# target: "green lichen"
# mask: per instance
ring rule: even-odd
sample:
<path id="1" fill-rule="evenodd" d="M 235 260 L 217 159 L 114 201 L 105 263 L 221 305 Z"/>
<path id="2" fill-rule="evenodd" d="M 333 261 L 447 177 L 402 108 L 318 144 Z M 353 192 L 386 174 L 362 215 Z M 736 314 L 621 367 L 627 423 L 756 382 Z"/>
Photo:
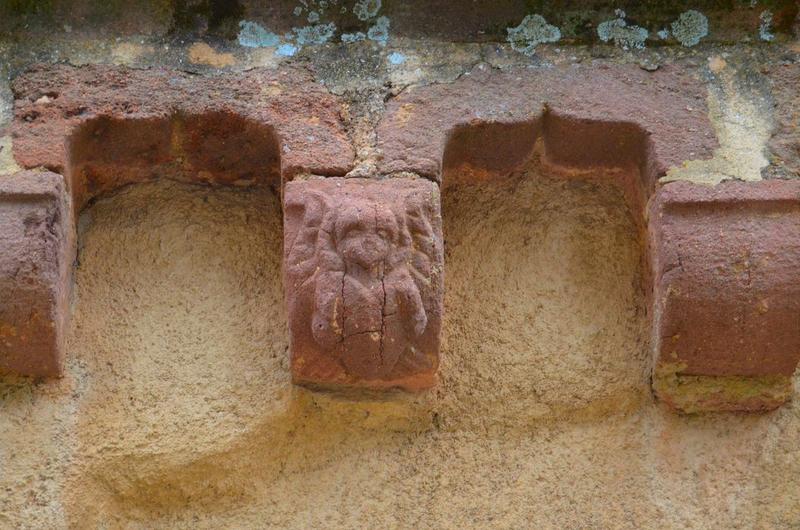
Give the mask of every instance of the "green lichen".
<path id="1" fill-rule="evenodd" d="M 381 8 L 382 0 L 357 0 L 352 9 L 352 11 L 360 21 L 366 21 L 376 16 Z"/>
<path id="2" fill-rule="evenodd" d="M 672 35 L 684 46 L 691 47 L 699 43 L 702 38 L 708 35 L 708 18 L 697 10 L 690 10 L 681 14 L 677 20 L 672 23 Z"/>
<path id="3" fill-rule="evenodd" d="M 758 376 L 706 376 L 681 374 L 686 368 L 686 363 L 662 363 L 655 370 L 653 376 L 653 389 L 658 397 L 679 411 L 689 414 L 719 411 L 746 411 L 771 410 L 788 400 L 793 392 L 791 378 L 780 375 Z"/>
<path id="4" fill-rule="evenodd" d="M 613 41 L 614 44 L 626 50 L 631 49 L 643 49 L 645 46 L 645 42 L 649 35 L 649 33 L 647 29 L 634 25 L 628 25 L 625 19 L 627 14 L 623 11 L 619 9 L 615 11 L 618 18 L 602 22 L 597 27 L 597 34 L 601 41 L 606 42 Z"/>
<path id="5" fill-rule="evenodd" d="M 556 42 L 561 38 L 561 32 L 557 27 L 547 23 L 543 16 L 536 14 L 531 15 L 527 15 L 518 26 L 507 28 L 508 40 L 514 50 L 518 51 L 526 55 L 531 56 L 535 53 L 536 46 L 541 43 Z"/>

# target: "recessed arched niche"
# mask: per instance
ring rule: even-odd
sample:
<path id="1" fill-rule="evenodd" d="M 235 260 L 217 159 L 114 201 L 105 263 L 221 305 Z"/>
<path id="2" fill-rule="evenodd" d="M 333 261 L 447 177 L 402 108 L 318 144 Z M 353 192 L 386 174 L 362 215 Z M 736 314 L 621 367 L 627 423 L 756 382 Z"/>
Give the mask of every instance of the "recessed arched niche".
<path id="1" fill-rule="evenodd" d="M 35 66 L 14 80 L 15 118 L 13 125 L 13 146 L 16 163 L 25 168 L 0 186 L 4 238 L 8 235 L 8 259 L 0 263 L 0 319 L 11 338 L 0 345 L 0 372 L 52 378 L 63 375 L 65 339 L 70 313 L 69 299 L 76 251 L 76 217 L 94 202 L 131 185 L 163 180 L 202 185 L 207 190 L 255 188 L 270 191 L 273 201 L 265 201 L 265 216 L 280 215 L 279 203 L 282 184 L 298 175 L 342 176 L 352 168 L 354 153 L 342 123 L 339 102 L 304 69 L 254 70 L 229 76 L 203 77 L 166 69 L 140 70 L 98 65 L 76 68 L 64 65 Z"/>
<path id="2" fill-rule="evenodd" d="M 644 232 L 642 166 L 646 156 L 646 137 L 636 124 L 571 120 L 546 111 L 540 118 L 514 123 L 495 122 L 458 124 L 447 136 L 441 162 L 442 206 L 446 255 L 445 323 L 443 327 L 442 376 L 459 400 L 493 421 L 529 422 L 566 414 L 603 414 L 639 407 L 649 393 L 649 331 L 646 236 Z"/>
<path id="3" fill-rule="evenodd" d="M 239 115 L 223 111 L 214 111 L 202 114 L 175 114 L 161 118 L 125 119 L 103 116 L 88 120 L 77 127 L 68 140 L 68 178 L 76 208 L 80 209 L 90 200 L 125 185 L 162 178 L 213 185 L 240 186 L 268 185 L 276 188 L 280 186 L 280 148 L 273 127 L 244 118 Z"/>
<path id="4" fill-rule="evenodd" d="M 481 244 L 490 246 L 518 231 L 520 218 L 527 218 L 533 232 L 541 228 L 528 213 L 543 208 L 537 196 L 554 196 L 540 220 L 561 207 L 551 188 L 561 186 L 563 199 L 573 207 L 544 223 L 551 228 L 582 207 L 569 198 L 574 190 L 595 185 L 597 193 L 584 196 L 584 203 L 615 188 L 633 224 L 645 304 L 633 316 L 617 310 L 619 319 L 638 319 L 650 329 L 639 339 L 651 344 L 645 362 L 655 394 L 668 405 L 684 412 L 715 410 L 763 411 L 777 407 L 792 396 L 791 378 L 800 357 L 800 327 L 796 325 L 799 246 L 798 183 L 782 181 L 724 182 L 715 186 L 666 178 L 670 169 L 711 158 L 717 143 L 705 104 L 706 91 L 701 82 L 670 66 L 648 74 L 634 67 L 562 66 L 501 71 L 481 65 L 451 84 L 427 86 L 408 91 L 388 102 L 386 115 L 378 127 L 378 142 L 383 154 L 380 169 L 386 173 L 415 173 L 439 182 L 442 188 L 445 238 L 452 245 L 460 230 L 471 236 L 490 227 L 495 233 Z M 494 258 L 487 252 L 464 258 L 467 273 L 504 262 L 495 275 L 463 282 L 473 293 L 484 294 L 481 285 L 495 281 L 500 289 L 507 289 L 525 256 L 538 252 L 520 250 L 512 245 Z M 520 203 L 518 194 L 530 184 L 531 178 L 547 180 L 551 190 L 532 194 L 530 204 Z M 450 294 L 458 267 L 449 252 L 448 273 Z M 618 282 L 639 282 L 634 273 L 620 275 Z M 521 232 L 517 245 L 537 240 Z M 519 209 L 519 215 L 497 216 L 512 207 Z M 507 297 L 519 298 L 524 289 L 509 290 Z M 478 206 L 486 214 L 463 217 Z M 454 196 L 469 188 L 472 194 L 460 200 Z M 516 329 L 527 330 L 525 322 L 517 322 Z M 461 322 L 458 329 L 470 329 L 470 324 Z"/>

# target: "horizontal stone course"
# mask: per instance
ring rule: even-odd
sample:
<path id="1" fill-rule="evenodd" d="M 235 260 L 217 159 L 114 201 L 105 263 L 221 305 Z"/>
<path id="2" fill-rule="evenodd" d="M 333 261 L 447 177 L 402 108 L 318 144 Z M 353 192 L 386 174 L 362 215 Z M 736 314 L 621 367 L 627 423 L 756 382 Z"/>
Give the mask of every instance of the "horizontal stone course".
<path id="1" fill-rule="evenodd" d="M 666 404 L 686 412 L 710 410 L 764 410 L 776 407 L 791 396 L 790 378 L 800 358 L 800 181 L 727 182 L 711 188 L 688 182 L 658 183 L 669 167 L 710 155 L 717 144 L 707 114 L 703 84 L 671 66 L 650 74 L 634 67 L 579 67 L 493 71 L 480 67 L 453 83 L 408 89 L 390 101 L 376 134 L 380 157 L 377 178 L 340 178 L 353 167 L 354 151 L 343 125 L 338 101 L 301 70 L 256 71 L 208 79 L 166 70 L 139 71 L 118 68 L 50 66 L 37 68 L 15 80 L 14 153 L 23 167 L 45 166 L 65 175 L 29 170 L 0 181 L 0 232 L 6 248 L 0 270 L 0 370 L 30 375 L 59 376 L 63 358 L 63 332 L 68 316 L 66 301 L 74 244 L 73 211 L 120 186 L 163 176 L 215 185 L 268 185 L 281 189 L 284 207 L 284 283 L 291 341 L 291 368 L 294 382 L 313 387 L 420 391 L 436 384 L 443 305 L 443 247 L 439 196 L 452 184 L 503 178 L 539 158 L 566 178 L 592 178 L 593 171 L 617 179 L 643 232 L 651 273 L 655 393 Z"/>
<path id="2" fill-rule="evenodd" d="M 187 169 L 216 169 L 218 173 L 230 168 L 231 159 L 248 159 L 248 142 L 237 141 L 236 134 L 244 134 L 243 141 L 274 141 L 276 148 L 269 147 L 263 155 L 279 166 L 278 171 L 266 168 L 287 178 L 299 173 L 327 175 L 345 174 L 352 167 L 354 151 L 341 122 L 339 102 L 301 69 L 257 70 L 224 76 L 204 77 L 166 69 L 135 70 L 121 67 L 96 65 L 77 68 L 61 65 L 39 65 L 15 79 L 12 85 L 15 99 L 14 152 L 18 163 L 26 168 L 43 166 L 60 173 L 70 173 L 73 163 L 85 161 L 86 152 L 80 150 L 89 138 L 73 138 L 74 134 L 103 135 L 102 150 L 91 149 L 91 155 L 102 158 L 110 153 L 128 150 L 124 157 L 129 167 L 136 155 L 144 155 L 144 161 L 162 162 L 181 157 L 169 143 L 176 134 L 185 134 L 181 144 L 188 158 L 205 155 L 204 150 L 228 155 L 226 160 L 176 160 L 179 165 L 185 162 Z M 274 137 L 263 131 L 258 136 L 248 135 L 248 127 L 269 128 Z M 226 149 L 221 133 L 234 136 Z M 216 143 L 201 144 L 210 136 L 219 138 Z M 73 151 L 72 140 L 78 140 L 77 152 Z M 97 118 L 106 122 L 93 123 Z M 176 131 L 176 124 L 184 129 Z"/>
<path id="3" fill-rule="evenodd" d="M 546 153 L 558 164 L 585 168 L 593 166 L 633 166 L 640 170 L 643 183 L 649 190 L 667 169 L 690 159 L 709 158 L 717 141 L 707 115 L 705 87 L 699 81 L 675 67 L 664 67 L 650 74 L 634 66 L 575 66 L 497 71 L 482 65 L 452 83 L 408 89 L 388 103 L 386 113 L 377 130 L 379 147 L 382 151 L 381 172 L 411 171 L 447 183 L 448 177 L 465 171 L 486 170 L 502 173 L 521 167 L 530 157 L 536 138 L 543 138 Z M 518 128 L 526 126 L 523 138 L 518 130 L 512 135 L 513 149 L 497 145 L 503 141 L 486 128 Z M 482 152 L 490 153 L 500 147 L 506 156 L 491 162 L 461 145 L 472 136 Z"/>

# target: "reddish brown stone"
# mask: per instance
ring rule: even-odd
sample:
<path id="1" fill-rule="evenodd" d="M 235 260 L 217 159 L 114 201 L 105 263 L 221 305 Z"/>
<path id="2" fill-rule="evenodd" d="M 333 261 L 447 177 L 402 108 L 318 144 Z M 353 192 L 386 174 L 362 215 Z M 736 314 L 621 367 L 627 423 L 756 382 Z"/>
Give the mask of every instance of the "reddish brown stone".
<path id="1" fill-rule="evenodd" d="M 439 186 L 424 179 L 391 179 L 383 180 L 331 178 L 288 182 L 284 194 L 285 237 L 284 275 L 291 339 L 292 373 L 294 382 L 322 386 L 419 389 L 431 387 L 436 380 L 442 311 L 443 263 Z"/>
<path id="2" fill-rule="evenodd" d="M 64 355 L 64 337 L 66 321 L 69 278 L 73 260 L 73 230 L 71 209 L 62 176 L 47 172 L 24 171 L 8 176 L 0 176 L 0 372 L 34 376 L 56 376 L 61 373 Z"/>
<path id="3" fill-rule="evenodd" d="M 756 183 L 724 183 L 715 187 L 679 182 L 669 184 L 660 189 L 650 207 L 650 224 L 654 286 L 654 310 L 655 378 L 671 378 L 675 385 L 655 385 L 660 397 L 681 409 L 754 410 L 773 408 L 787 398 L 785 390 L 800 358 L 800 181 L 763 181 Z M 754 390 L 765 384 L 766 395 Z M 687 389 L 696 395 L 681 396 Z M 757 384 L 748 388 L 748 380 Z"/>
<path id="4" fill-rule="evenodd" d="M 28 168 L 43 166 L 67 176 L 78 208 L 93 196 L 123 184 L 143 180 L 156 175 L 214 183 L 243 184 L 267 181 L 279 186 L 279 176 L 289 179 L 297 174 L 343 175 L 352 167 L 354 152 L 340 120 L 340 104 L 323 88 L 312 81 L 308 74 L 298 70 L 257 70 L 220 77 L 202 77 L 165 69 L 139 70 L 106 66 L 72 67 L 57 65 L 37 67 L 16 79 L 12 86 L 15 95 L 14 152 L 18 164 Z"/>
<path id="5" fill-rule="evenodd" d="M 49 173 L 24 172 L 0 182 L 0 231 L 4 244 L 0 270 L 0 370 L 30 375 L 53 376 L 60 374 L 63 357 L 63 332 L 67 318 L 65 299 L 68 288 L 67 280 L 74 248 L 72 213 L 63 211 L 69 201 L 77 211 L 92 198 L 123 185 L 162 176 L 182 180 L 231 185 L 267 184 L 280 188 L 282 180 L 303 172 L 325 175 L 344 174 L 352 166 L 353 150 L 342 126 L 337 101 L 300 70 L 256 71 L 222 77 L 197 77 L 171 70 L 139 70 L 102 66 L 75 68 L 64 66 L 39 66 L 14 81 L 15 97 L 14 156 L 22 167 L 46 167 L 65 175 L 67 180 Z"/>
<path id="6" fill-rule="evenodd" d="M 716 143 L 705 105 L 706 92 L 702 84 L 674 67 L 664 67 L 651 74 L 633 66 L 607 67 L 559 67 L 498 72 L 482 66 L 455 82 L 407 90 L 388 104 L 387 112 L 378 129 L 378 142 L 383 154 L 380 169 L 385 173 L 409 171 L 448 183 L 448 179 L 466 175 L 503 174 L 520 167 L 529 159 L 538 138 L 543 140 L 545 154 L 553 163 L 580 168 L 602 166 L 631 167 L 640 171 L 643 186 L 648 192 L 668 168 L 689 159 L 709 157 Z"/>

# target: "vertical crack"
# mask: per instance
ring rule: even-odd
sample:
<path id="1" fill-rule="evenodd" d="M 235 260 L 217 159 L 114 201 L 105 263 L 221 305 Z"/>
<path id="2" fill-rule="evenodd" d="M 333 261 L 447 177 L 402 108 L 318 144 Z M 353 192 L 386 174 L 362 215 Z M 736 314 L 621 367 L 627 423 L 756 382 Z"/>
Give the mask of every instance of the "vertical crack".
<path id="1" fill-rule="evenodd" d="M 341 331 L 342 355 L 344 352 L 344 343 L 346 336 L 346 314 L 345 291 L 345 283 L 347 275 L 347 262 L 343 258 L 342 263 L 343 261 L 344 270 L 342 275 L 340 297 L 341 295 L 341 304 L 342 318 Z"/>
<path id="2" fill-rule="evenodd" d="M 385 323 L 386 311 L 386 296 L 385 279 L 386 259 L 385 256 L 381 263 L 379 272 L 382 292 L 381 313 L 381 324 L 379 336 L 379 357 L 381 366 L 384 366 L 384 342 L 386 327 Z M 378 216 L 378 205 L 375 203 L 375 227 L 376 235 L 379 235 Z M 386 243 L 391 244 L 388 240 Z"/>

